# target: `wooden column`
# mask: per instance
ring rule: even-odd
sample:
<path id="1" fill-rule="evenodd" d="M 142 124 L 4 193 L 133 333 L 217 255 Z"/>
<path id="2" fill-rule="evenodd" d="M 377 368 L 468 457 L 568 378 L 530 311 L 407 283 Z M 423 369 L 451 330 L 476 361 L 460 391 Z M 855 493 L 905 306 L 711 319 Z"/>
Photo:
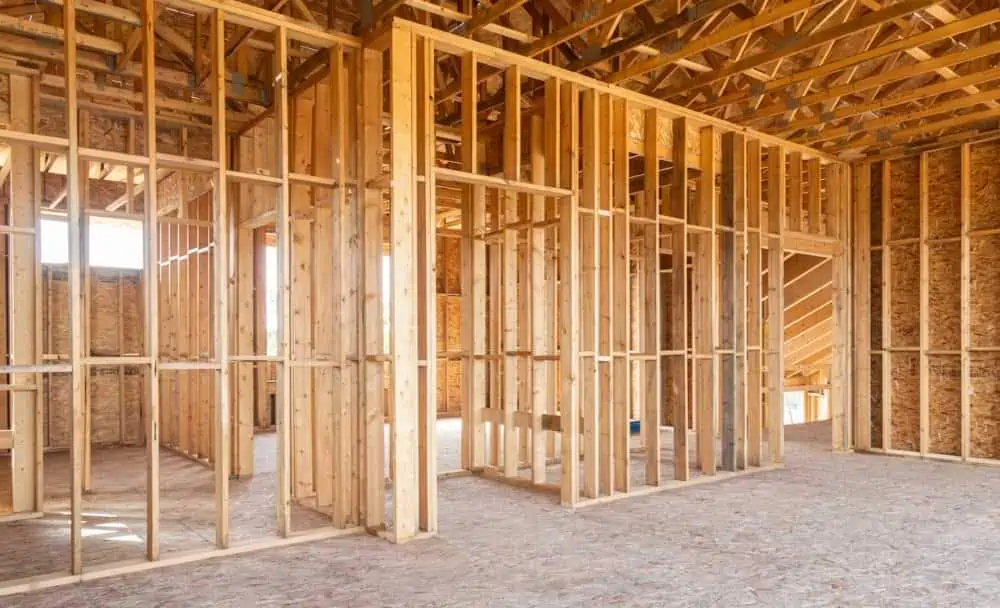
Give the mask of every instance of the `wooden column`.
<path id="1" fill-rule="evenodd" d="M 644 184 L 641 208 L 636 211 L 641 218 L 642 246 L 643 263 L 641 273 L 644 292 L 642 317 L 643 325 L 641 334 L 642 366 L 642 433 L 645 443 L 646 457 L 645 474 L 647 486 L 658 486 L 661 482 L 661 438 L 660 434 L 662 387 L 660 357 L 661 346 L 660 247 L 660 227 L 659 223 L 660 201 L 659 164 L 657 140 L 658 128 L 658 111 L 651 107 L 644 113 Z"/>
<path id="2" fill-rule="evenodd" d="M 36 271 L 41 265 L 36 253 L 36 242 L 39 238 L 40 223 L 37 209 L 40 195 L 36 178 L 38 171 L 38 150 L 31 144 L 10 142 L 8 162 L 10 186 L 7 225 L 20 229 L 32 230 L 34 234 L 13 232 L 7 241 L 8 251 L 7 272 L 12 288 L 7 292 L 10 361 L 11 365 L 37 365 L 42 363 L 36 334 L 39 329 L 36 312 L 40 307 Z M 10 452 L 12 504 L 14 514 L 43 511 L 43 498 L 40 437 L 42 422 L 37 400 L 42 391 L 42 374 L 11 374 L 9 382 L 16 386 L 35 386 L 34 390 L 16 390 L 8 393 L 13 444 Z M 11 73 L 9 78 L 11 129 L 27 133 L 35 132 L 35 88 L 31 77 Z"/>
<path id="3" fill-rule="evenodd" d="M 551 332 L 550 325 L 555 321 L 552 311 L 553 302 L 547 297 L 546 275 L 546 230 L 541 224 L 546 220 L 546 197 L 539 195 L 533 195 L 528 198 L 529 216 L 532 226 L 528 231 L 530 263 L 530 296 L 531 300 L 530 321 L 531 349 L 532 356 L 531 367 L 531 442 L 532 481 L 537 484 L 545 482 L 547 453 L 546 432 L 543 428 L 543 416 L 546 411 L 547 386 L 552 376 L 549 372 L 550 362 L 542 358 L 550 353 L 548 336 Z M 555 161 L 546 158 L 545 151 L 546 123 L 553 124 L 548 114 L 554 110 L 557 116 L 558 106 L 552 104 L 546 95 L 545 102 L 545 116 L 532 116 L 530 124 L 530 142 L 531 182 L 539 184 L 545 184 L 548 164 Z M 546 94 L 550 93 L 546 82 Z"/>
<path id="4" fill-rule="evenodd" d="M 745 365 L 745 250 L 744 219 L 746 200 L 745 142 L 742 135 L 727 131 L 722 137 L 722 167 L 721 214 L 716 232 L 720 241 L 720 280 L 719 354 L 721 374 L 722 442 L 722 469 L 734 472 L 743 466 L 745 461 L 746 390 Z"/>
<path id="5" fill-rule="evenodd" d="M 390 127 L 391 147 L 390 234 L 391 240 L 389 305 L 391 333 L 389 358 L 391 362 L 391 462 L 393 498 L 392 540 L 401 543 L 414 537 L 419 529 L 419 450 L 418 445 L 419 407 L 417 317 L 416 166 L 415 162 L 416 142 L 415 66 L 416 48 L 414 35 L 408 30 L 393 28 L 391 35 L 390 94 Z"/>
<path id="6" fill-rule="evenodd" d="M 970 456 L 971 422 L 971 266 L 971 242 L 969 233 L 971 229 L 971 144 L 962 144 L 961 149 L 961 194 L 960 211 L 961 215 L 960 256 L 960 377 L 961 438 L 960 455 L 965 462 Z"/>
<path id="7" fill-rule="evenodd" d="M 762 299 L 762 229 L 761 222 L 762 200 L 762 179 L 761 148 L 759 140 L 748 141 L 746 164 L 747 168 L 747 307 L 746 329 L 747 353 L 747 466 L 760 466 L 762 458 L 762 432 L 764 424 L 762 402 L 762 347 L 763 325 L 761 305 Z"/>
<path id="8" fill-rule="evenodd" d="M 286 538 L 291 532 L 291 487 L 292 481 L 291 402 L 292 398 L 290 361 L 291 255 L 289 164 L 289 143 L 288 68 L 287 62 L 288 44 L 287 31 L 283 26 L 275 29 L 274 82 L 274 147 L 276 159 L 276 177 L 281 180 L 276 189 L 276 211 L 275 222 L 277 237 L 277 291 L 276 332 L 278 352 L 276 402 L 277 452 L 276 494 L 277 526 L 279 535 Z"/>
<path id="9" fill-rule="evenodd" d="M 227 286 L 229 274 L 229 232 L 230 224 L 227 191 L 228 148 L 227 144 L 225 90 L 226 92 L 225 43 L 225 24 L 223 12 L 217 8 L 211 15 L 211 43 L 213 95 L 213 159 L 219 164 L 214 177 L 212 206 L 213 210 L 214 246 L 212 254 L 214 262 L 212 292 L 214 302 L 213 321 L 216 396 L 213 444 L 214 456 L 216 511 L 216 547 L 223 549 L 229 546 L 229 485 L 232 430 L 229 365 L 229 290 Z"/>
<path id="10" fill-rule="evenodd" d="M 579 211 L 580 237 L 580 347 L 581 351 L 580 368 L 580 404 L 583 427 L 583 443 L 581 448 L 584 466 L 583 495 L 589 499 L 599 496 L 599 485 L 600 417 L 598 373 L 599 309 L 598 302 L 600 289 L 598 271 L 599 262 L 598 217 L 600 151 L 598 143 L 598 131 L 599 109 L 597 93 L 588 87 L 582 93 L 582 186 Z"/>
<path id="11" fill-rule="evenodd" d="M 672 120 L 673 138 L 669 215 L 678 221 L 670 228 L 671 240 L 671 324 L 668 389 L 673 406 L 674 480 L 687 481 L 690 475 L 690 464 L 688 434 L 690 415 L 689 399 L 688 312 L 688 153 L 688 124 L 686 119 L 676 117 Z"/>
<path id="12" fill-rule="evenodd" d="M 416 158 L 418 174 L 424 177 L 417 190 L 417 265 L 416 269 L 418 285 L 418 356 L 422 363 L 420 370 L 419 435 L 419 484 L 420 506 L 419 529 L 428 532 L 437 532 L 437 443 L 436 439 L 437 401 L 437 312 L 436 233 L 437 219 L 435 181 L 436 142 L 435 123 L 435 77 L 436 65 L 433 40 L 418 38 L 416 60 Z"/>
<path id="13" fill-rule="evenodd" d="M 68 143 L 66 166 L 66 199 L 68 216 L 70 365 L 71 369 L 71 429 L 72 435 L 70 456 L 71 468 L 70 540 L 71 548 L 71 574 L 81 574 L 83 566 L 82 540 L 82 498 L 84 483 L 85 448 L 84 375 L 85 371 L 82 333 L 84 325 L 81 297 L 82 293 L 80 261 L 81 241 L 80 227 L 82 215 L 80 200 L 79 130 L 77 110 L 76 39 L 76 10 L 71 2 L 64 7 L 64 54 L 66 90 L 66 120 Z M 150 559 L 155 558 L 156 521 L 155 513 L 147 509 L 147 544 Z M 144 32 L 152 36 L 152 17 L 144 14 Z M 147 52 L 144 48 L 144 67 L 152 62 L 152 45 Z M 147 496 L 147 507 L 154 505 L 153 496 Z M 144 69 L 144 76 L 151 76 L 151 70 Z M 148 79 L 144 88 L 149 88 L 153 81 Z M 150 468 L 156 466 L 149 461 Z M 153 0 L 146 0 L 148 6 Z"/>
<path id="14" fill-rule="evenodd" d="M 359 183 L 362 199 L 359 221 L 361 241 L 361 316 L 360 333 L 363 387 L 362 456 L 363 461 L 361 515 L 362 523 L 370 529 L 379 529 L 384 525 L 385 517 L 384 393 L 383 320 L 381 291 L 383 247 L 383 197 L 379 182 L 382 177 L 382 53 L 366 49 L 360 59 L 358 109 L 360 144 Z"/>
<path id="15" fill-rule="evenodd" d="M 486 348 L 486 244 L 480 234 L 485 228 L 486 215 L 485 202 L 485 187 L 478 185 L 464 185 L 463 189 L 462 230 L 462 339 L 464 354 L 462 416 L 462 466 L 466 469 L 481 467 L 485 464 L 485 434 L 483 426 L 483 412 L 486 402 L 486 363 L 483 358 Z M 464 171 L 476 173 L 480 165 L 477 123 L 477 99 L 478 67 L 476 55 L 471 52 L 462 58 L 462 120 L 461 151 Z"/>
<path id="16" fill-rule="evenodd" d="M 580 226 L 578 210 L 579 204 L 578 193 L 579 189 L 577 169 L 579 165 L 579 91 L 576 83 L 562 83 L 560 94 L 560 174 L 560 186 L 574 191 L 573 195 L 561 198 L 559 202 L 559 214 L 560 348 L 560 362 L 562 393 L 560 408 L 562 449 L 561 454 L 562 474 L 561 501 L 564 506 L 573 507 L 579 500 L 579 463 L 580 449 L 579 426 L 580 405 L 579 382 L 580 326 Z"/>
<path id="17" fill-rule="evenodd" d="M 784 415 L 783 396 L 784 366 L 783 349 L 784 273 L 783 234 L 785 221 L 786 175 L 785 153 L 782 145 L 768 147 L 767 219 L 768 255 L 767 334 L 768 343 L 766 360 L 767 370 L 767 407 L 770 456 L 773 463 L 782 463 L 784 448 Z"/>
<path id="18" fill-rule="evenodd" d="M 854 194 L 853 215 L 854 232 L 851 241 L 854 247 L 853 269 L 854 325 L 853 331 L 854 341 L 854 426 L 855 448 L 868 451 L 872 447 L 871 394 L 871 198 L 871 163 L 866 162 L 855 165 L 853 171 Z"/>
<path id="19" fill-rule="evenodd" d="M 612 273 L 614 284 L 612 292 L 612 384 L 613 424 L 614 490 L 628 493 L 631 488 L 630 454 L 631 386 L 631 308 L 630 304 L 631 278 L 630 216 L 631 212 L 629 185 L 630 178 L 628 144 L 628 128 L 629 110 L 628 101 L 615 98 L 612 102 L 612 142 L 613 182 L 612 223 Z"/>
<path id="20" fill-rule="evenodd" d="M 848 224 L 849 182 L 848 166 L 840 163 L 827 164 L 827 230 L 829 235 L 841 240 L 833 256 L 831 281 L 833 306 L 832 327 L 831 369 L 828 377 L 830 388 L 828 400 L 833 429 L 833 450 L 850 450 L 853 444 L 852 437 L 851 378 L 849 360 L 849 347 L 856 324 L 852 329 L 849 284 L 851 256 L 850 257 Z"/>
<path id="21" fill-rule="evenodd" d="M 697 228 L 692 276 L 692 331 L 694 366 L 693 374 L 695 390 L 697 446 L 699 466 L 703 474 L 714 475 L 717 469 L 715 442 L 717 431 L 720 393 L 716 384 L 718 376 L 718 357 L 716 353 L 715 337 L 718 301 L 717 292 L 717 250 L 715 241 L 716 197 L 715 133 L 713 127 L 703 127 L 700 132 L 701 155 L 701 175 L 694 215 L 688 222 Z"/>
<path id="22" fill-rule="evenodd" d="M 503 364 L 502 410 L 503 414 L 503 474 L 508 477 L 516 477 L 519 463 L 519 434 L 515 426 L 515 413 L 518 403 L 519 350 L 518 339 L 519 305 L 517 272 L 518 268 L 517 244 L 518 240 L 518 194 L 512 190 L 506 189 L 499 192 L 502 209 L 502 243 L 500 249 L 502 272 L 501 294 L 497 305 L 501 309 Z M 518 182 L 520 175 L 521 153 L 520 90 L 521 73 L 519 67 L 511 66 L 505 70 L 505 114 L 503 140 L 503 162 L 504 178 Z"/>

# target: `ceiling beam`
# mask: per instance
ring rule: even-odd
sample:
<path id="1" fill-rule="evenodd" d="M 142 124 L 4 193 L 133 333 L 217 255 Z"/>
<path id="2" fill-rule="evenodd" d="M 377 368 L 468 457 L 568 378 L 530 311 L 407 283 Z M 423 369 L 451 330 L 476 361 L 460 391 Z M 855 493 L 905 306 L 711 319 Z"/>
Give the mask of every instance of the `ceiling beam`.
<path id="1" fill-rule="evenodd" d="M 727 64 L 724 68 L 707 73 L 681 85 L 664 91 L 663 96 L 667 98 L 707 86 L 719 80 L 758 66 L 803 52 L 824 44 L 832 42 L 882 24 L 934 4 L 937 0 L 906 0 L 881 11 L 870 12 L 860 17 L 814 33 L 807 28 L 803 32 L 782 38 L 773 49 L 752 55 L 742 60 Z M 832 9 L 839 9 L 839 5 L 834 5 Z M 826 10 L 819 13 L 828 16 Z"/>
<path id="2" fill-rule="evenodd" d="M 793 0 L 756 15 L 752 18 L 741 20 L 712 34 L 697 39 L 680 49 L 635 64 L 626 69 L 614 73 L 605 78 L 608 82 L 619 83 L 642 75 L 667 65 L 767 27 L 804 12 L 826 4 L 832 0 Z"/>
<path id="3" fill-rule="evenodd" d="M 814 68 L 794 72 L 786 76 L 763 83 L 752 94 L 762 95 L 788 87 L 799 82 L 831 74 L 852 66 L 896 52 L 938 41 L 950 36 L 966 32 L 1000 20 L 1000 9 L 994 9 L 917 35 L 897 40 L 861 53 L 850 55 Z M 696 109 L 703 111 L 731 103 L 740 99 L 734 95 L 727 99 L 714 100 Z"/>

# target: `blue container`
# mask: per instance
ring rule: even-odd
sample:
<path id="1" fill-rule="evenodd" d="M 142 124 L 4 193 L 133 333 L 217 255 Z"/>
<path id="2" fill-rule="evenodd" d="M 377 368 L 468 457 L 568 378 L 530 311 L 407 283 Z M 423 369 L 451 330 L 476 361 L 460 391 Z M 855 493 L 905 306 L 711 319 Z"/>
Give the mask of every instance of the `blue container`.
<path id="1" fill-rule="evenodd" d="M 630 420 L 630 432 L 633 436 L 640 433 L 641 424 L 639 420 Z"/>

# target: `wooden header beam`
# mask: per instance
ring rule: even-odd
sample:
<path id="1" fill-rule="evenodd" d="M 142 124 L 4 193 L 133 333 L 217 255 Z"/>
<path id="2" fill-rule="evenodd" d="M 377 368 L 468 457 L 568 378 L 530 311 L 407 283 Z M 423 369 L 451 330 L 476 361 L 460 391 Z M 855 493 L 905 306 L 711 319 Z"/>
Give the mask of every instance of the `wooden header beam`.
<path id="1" fill-rule="evenodd" d="M 707 115 L 618 86 L 601 81 L 509 51 L 423 25 L 397 18 L 393 22 L 393 27 L 409 30 L 420 36 L 435 40 L 437 51 L 461 57 L 471 52 L 475 53 L 478 62 L 501 70 L 512 65 L 520 65 L 524 77 L 540 80 L 558 79 L 563 82 L 570 82 L 630 101 L 630 107 L 638 110 L 657 109 L 665 119 L 688 118 L 693 129 L 711 125 L 722 132 L 741 132 L 749 139 L 758 139 L 765 145 L 781 145 L 788 151 L 800 151 L 804 158 L 818 158 L 825 163 L 842 161 L 836 157 L 803 145 L 794 143 L 747 127 L 736 125 L 728 121 Z"/>

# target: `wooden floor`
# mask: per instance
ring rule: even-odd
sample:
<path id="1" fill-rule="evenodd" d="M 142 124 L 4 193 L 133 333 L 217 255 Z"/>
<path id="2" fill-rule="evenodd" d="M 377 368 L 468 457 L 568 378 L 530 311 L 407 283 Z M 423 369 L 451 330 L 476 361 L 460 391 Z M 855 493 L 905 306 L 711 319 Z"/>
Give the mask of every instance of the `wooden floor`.
<path id="1" fill-rule="evenodd" d="M 145 533 L 145 456 L 143 448 L 108 448 L 93 451 L 93 492 L 84 495 L 83 549 L 85 567 L 143 557 Z M 0 582 L 52 572 L 69 572 L 69 458 L 67 453 L 48 453 L 45 458 L 46 513 L 43 518 L 0 524 Z M 200 464 L 167 450 L 161 450 L 161 552 L 166 555 L 172 552 L 212 548 L 214 544 L 214 480 L 212 471 Z M 249 479 L 231 481 L 231 539 L 233 543 L 276 536 L 274 497 L 275 489 L 275 435 L 265 434 L 257 437 L 256 464 L 258 474 Z M 326 525 L 325 517 L 308 509 L 295 507 L 293 511 L 293 529 L 303 530 Z M 0 487 L 9 488 L 9 463 L 0 460 Z"/>
<path id="2" fill-rule="evenodd" d="M 828 423 L 787 427 L 787 463 L 785 469 L 570 512 L 555 505 L 550 497 L 471 476 L 441 481 L 441 529 L 437 538 L 396 546 L 369 536 L 346 537 L 215 560 L 7 598 L 5 604 L 27 607 L 170 605 L 201 606 L 287 605 L 304 606 L 569 606 L 592 605 L 667 606 L 873 606 L 993 605 L 1000 594 L 1000 570 L 994 557 L 1000 542 L 1000 504 L 996 500 L 1000 470 L 880 456 L 831 454 Z M 0 545 L 9 547 L 5 528 Z"/>

